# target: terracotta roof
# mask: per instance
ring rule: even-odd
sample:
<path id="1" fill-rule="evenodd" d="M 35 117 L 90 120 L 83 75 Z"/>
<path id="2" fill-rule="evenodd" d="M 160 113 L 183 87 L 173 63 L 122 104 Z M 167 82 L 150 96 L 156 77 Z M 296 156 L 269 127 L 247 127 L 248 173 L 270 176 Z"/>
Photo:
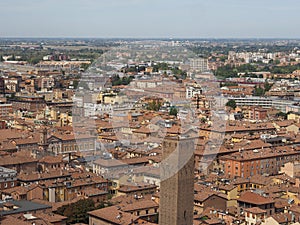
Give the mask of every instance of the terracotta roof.
<path id="1" fill-rule="evenodd" d="M 90 196 L 88 197 L 93 196 L 104 195 L 108 193 L 107 191 L 99 190 L 101 189 L 90 187 L 85 188 L 83 191 L 82 190 L 83 194 L 87 195 L 85 196 Z"/>
<path id="2" fill-rule="evenodd" d="M 250 180 L 246 178 L 238 177 L 233 181 L 234 186 L 235 185 L 243 184 L 247 183 L 250 183 Z"/>
<path id="3" fill-rule="evenodd" d="M 182 129 L 181 126 L 175 125 L 173 126 L 172 127 L 167 129 L 167 133 L 174 134 L 182 133 L 181 132 Z"/>
<path id="4" fill-rule="evenodd" d="M 124 163 L 130 165 L 138 164 L 142 164 L 140 163 L 144 164 L 149 162 L 149 158 L 148 160 L 149 157 L 137 157 L 133 158 L 129 158 L 121 160 L 123 164 Z"/>
<path id="5" fill-rule="evenodd" d="M 288 223 L 292 221 L 292 215 L 288 213 L 283 213 L 279 214 L 275 214 L 271 216 L 271 217 L 275 219 L 279 224 Z"/>
<path id="6" fill-rule="evenodd" d="M 1 140 L 10 139 L 15 139 L 22 138 L 24 136 L 24 132 L 23 134 L 20 130 L 14 129 L 1 129 L 0 132 L 0 138 Z"/>
<path id="7" fill-rule="evenodd" d="M 299 194 L 300 192 L 300 191 L 299 187 L 291 186 L 292 187 L 288 187 L 287 190 L 288 191 L 292 193 L 296 193 Z"/>
<path id="8" fill-rule="evenodd" d="M 271 123 L 253 123 L 242 121 L 243 122 L 233 121 L 235 122 L 229 121 L 231 122 L 227 122 L 225 131 L 226 133 L 245 132 L 249 133 L 251 131 L 263 131 L 276 130 L 273 124 Z M 205 130 L 211 130 L 215 128 L 213 127 L 209 127 L 208 125 L 204 125 L 199 128 Z M 219 128 L 218 130 L 212 130 L 216 132 L 221 132 Z"/>
<path id="9" fill-rule="evenodd" d="M 138 210 L 140 210 L 152 208 L 158 208 L 159 205 L 154 201 L 152 200 L 139 200 L 128 204 L 120 205 L 122 209 L 122 211 L 127 212 Z"/>
<path id="10" fill-rule="evenodd" d="M 68 141 L 82 139 L 89 139 L 93 138 L 93 139 L 97 137 L 93 136 L 92 136 L 88 134 L 77 134 L 79 135 L 70 134 L 54 133 L 52 136 L 64 141 Z"/>
<path id="11" fill-rule="evenodd" d="M 277 209 L 281 209 L 287 207 L 289 207 L 290 204 L 289 204 L 287 199 L 286 199 L 279 198 L 275 199 L 275 208 Z"/>
<path id="12" fill-rule="evenodd" d="M 281 174 L 274 176 L 274 178 L 284 181 L 290 183 L 294 184 L 296 183 L 296 179 L 291 177 L 286 174 Z"/>
<path id="13" fill-rule="evenodd" d="M 287 127 L 296 123 L 295 122 L 294 120 L 285 120 L 283 121 L 275 121 L 274 123 L 280 127 Z"/>
<path id="14" fill-rule="evenodd" d="M 263 185 L 267 185 L 271 183 L 272 181 L 273 180 L 269 177 L 264 176 L 259 174 L 257 174 L 252 176 L 248 179 L 250 179 L 250 183 L 255 184 Z"/>
<path id="15" fill-rule="evenodd" d="M 237 200 L 240 202 L 244 202 L 256 205 L 262 205 L 267 204 L 274 203 L 274 199 L 266 197 L 264 197 L 258 194 L 251 192 L 244 192 Z"/>
<path id="16" fill-rule="evenodd" d="M 300 206 L 296 205 L 292 205 L 289 209 L 289 211 L 296 212 L 296 213 L 300 213 Z"/>
<path id="17" fill-rule="evenodd" d="M 0 144 L 0 151 L 13 151 L 17 150 L 17 148 L 15 144 L 15 143 L 8 141 L 1 141 Z"/>
<path id="18" fill-rule="evenodd" d="M 208 198 L 213 195 L 214 195 L 214 193 L 208 192 L 200 192 L 194 195 L 194 200 L 196 201 L 203 202 Z"/>
<path id="19" fill-rule="evenodd" d="M 272 146 L 270 143 L 266 143 L 263 141 L 259 139 L 257 140 L 252 140 L 246 139 L 248 140 L 244 140 L 238 143 L 231 143 L 231 144 L 227 146 L 222 145 L 219 152 L 222 153 L 238 152 L 240 150 L 244 151 L 258 149 L 271 147 Z"/>
<path id="20" fill-rule="evenodd" d="M 48 221 L 46 222 L 50 222 L 51 224 L 59 222 L 66 220 L 67 220 L 67 217 L 52 213 L 46 214 L 48 213 L 43 213 L 41 212 L 37 213 L 36 213 L 32 215 L 36 217 Z"/>
<path id="21" fill-rule="evenodd" d="M 238 152 L 232 153 L 229 155 L 219 157 L 222 159 L 228 159 L 238 161 L 244 161 L 258 159 L 269 158 L 273 158 L 278 156 L 291 155 L 299 155 L 300 153 L 297 149 L 293 149 L 292 146 L 283 146 L 272 148 L 256 149 L 257 150 L 256 152 L 252 151 L 243 151 L 242 153 Z"/>
<path id="22" fill-rule="evenodd" d="M 130 195 L 121 195 L 113 198 L 109 201 L 115 205 L 124 205 L 134 202 L 139 201 L 142 199 L 138 199 L 132 194 Z M 151 200 L 152 196 L 152 194 L 147 194 L 143 195 L 142 201 L 143 200 Z"/>
<path id="23" fill-rule="evenodd" d="M 97 159 L 97 160 L 93 162 L 93 164 L 102 166 L 103 167 L 126 167 L 127 165 L 126 163 L 122 163 L 120 160 L 112 159 L 104 160 L 106 159 Z"/>
<path id="24" fill-rule="evenodd" d="M 27 193 L 29 189 L 23 186 L 15 186 L 15 187 L 3 190 L 2 189 L 2 193 L 9 194 L 11 194 L 15 192 L 19 194 L 19 195 L 23 195 L 27 194 Z"/>
<path id="25" fill-rule="evenodd" d="M 11 224 L 20 225 L 32 225 L 32 223 L 28 221 L 25 221 L 21 219 L 16 218 L 12 216 L 5 216 L 5 217 L 1 219 L 1 225 L 13 225 Z"/>
<path id="26" fill-rule="evenodd" d="M 213 225 L 217 225 L 222 224 L 222 220 L 218 218 L 212 218 L 208 219 L 201 222 L 203 223 L 199 223 L 202 224 Z"/>
<path id="27" fill-rule="evenodd" d="M 138 129 L 131 131 L 134 133 L 135 133 L 150 134 L 156 132 L 158 132 L 151 129 L 150 129 L 147 127 L 143 126 L 139 128 Z"/>
<path id="28" fill-rule="evenodd" d="M 39 140 L 39 135 L 37 134 L 33 135 L 32 135 L 25 137 L 27 138 L 20 139 L 16 139 L 15 142 L 17 146 L 20 145 L 38 144 Z"/>
<path id="29" fill-rule="evenodd" d="M 116 206 L 113 206 L 109 207 L 93 211 L 88 213 L 88 214 L 92 216 L 103 220 L 112 223 L 117 224 L 128 225 L 133 224 L 134 221 L 138 220 L 138 217 L 129 213 L 119 211 L 121 210 Z"/>
<path id="30" fill-rule="evenodd" d="M 22 182 L 27 182 L 43 180 L 48 180 L 53 179 L 70 177 L 71 176 L 69 172 L 68 171 L 58 170 L 50 170 L 49 172 L 39 173 L 33 173 L 27 174 L 29 173 L 23 173 L 18 175 L 18 180 Z"/>
<path id="31" fill-rule="evenodd" d="M 39 162 L 41 163 L 54 164 L 58 164 L 63 162 L 63 156 L 61 155 L 57 156 L 46 156 L 40 159 Z"/>
<path id="32" fill-rule="evenodd" d="M 230 191 L 236 188 L 236 186 L 232 185 L 220 185 L 217 187 L 221 190 Z"/>
<path id="33" fill-rule="evenodd" d="M 21 164 L 32 163 L 39 161 L 31 157 L 30 156 L 28 153 L 22 152 L 18 152 L 11 155 L 7 155 L 0 157 L 0 166 L 5 166 Z"/>

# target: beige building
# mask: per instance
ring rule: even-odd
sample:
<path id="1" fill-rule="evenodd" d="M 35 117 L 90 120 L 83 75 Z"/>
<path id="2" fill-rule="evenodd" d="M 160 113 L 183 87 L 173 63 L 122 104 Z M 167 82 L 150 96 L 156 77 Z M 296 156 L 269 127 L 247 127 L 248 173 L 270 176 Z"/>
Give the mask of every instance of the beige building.
<path id="1" fill-rule="evenodd" d="M 289 162 L 285 164 L 281 167 L 281 168 L 280 172 L 285 174 L 293 178 L 298 177 L 299 177 L 300 173 L 300 163 L 298 162 Z"/>
<path id="2" fill-rule="evenodd" d="M 251 208 L 245 209 L 245 217 L 246 225 L 260 224 L 265 221 L 266 215 L 266 211 L 257 207 L 253 207 Z"/>
<path id="3" fill-rule="evenodd" d="M 295 120 L 299 121 L 300 116 L 299 113 L 293 112 L 292 112 L 288 114 L 287 117 L 288 120 Z"/>

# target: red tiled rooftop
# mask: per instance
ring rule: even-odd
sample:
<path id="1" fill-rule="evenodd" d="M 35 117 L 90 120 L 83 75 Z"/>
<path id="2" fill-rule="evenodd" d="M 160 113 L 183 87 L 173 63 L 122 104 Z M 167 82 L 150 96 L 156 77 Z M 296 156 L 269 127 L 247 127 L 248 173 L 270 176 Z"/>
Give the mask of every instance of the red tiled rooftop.
<path id="1" fill-rule="evenodd" d="M 262 205 L 267 204 L 274 203 L 274 200 L 272 198 L 264 197 L 256 193 L 250 192 L 246 192 L 242 194 L 238 199 L 239 202 L 244 202 L 256 205 Z"/>

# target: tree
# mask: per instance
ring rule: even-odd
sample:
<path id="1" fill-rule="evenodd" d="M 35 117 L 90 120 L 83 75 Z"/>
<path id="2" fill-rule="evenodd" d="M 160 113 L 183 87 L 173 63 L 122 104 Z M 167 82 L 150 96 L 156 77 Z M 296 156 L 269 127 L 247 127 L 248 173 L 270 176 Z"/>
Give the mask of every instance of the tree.
<path id="1" fill-rule="evenodd" d="M 29 63 L 34 65 L 38 63 L 42 60 L 42 57 L 40 56 L 34 56 L 32 57 L 27 60 Z"/>
<path id="2" fill-rule="evenodd" d="M 264 89 L 260 87 L 255 87 L 253 94 L 255 96 L 263 96 L 265 93 L 265 89 Z"/>
<path id="3" fill-rule="evenodd" d="M 169 65 L 166 63 L 157 63 L 157 64 L 153 66 L 153 72 L 158 72 L 160 70 L 169 70 Z"/>
<path id="4" fill-rule="evenodd" d="M 158 101 L 154 101 L 153 99 L 153 101 L 149 103 L 147 109 L 150 110 L 155 111 L 159 111 L 161 107 L 161 103 Z"/>
<path id="5" fill-rule="evenodd" d="M 82 62 L 81 67 L 85 72 L 89 67 L 91 65 L 88 64 L 83 63 Z"/>
<path id="6" fill-rule="evenodd" d="M 169 115 L 177 116 L 178 112 L 178 109 L 177 111 L 176 107 L 173 106 L 170 108 Z"/>
<path id="7" fill-rule="evenodd" d="M 78 88 L 79 82 L 78 80 L 74 80 L 73 83 L 73 88 L 76 89 Z"/>
<path id="8" fill-rule="evenodd" d="M 208 120 L 204 117 L 203 117 L 200 119 L 201 123 L 206 123 L 207 121 Z"/>
<path id="9" fill-rule="evenodd" d="M 12 100 L 17 98 L 16 95 L 16 93 L 12 93 L 9 98 L 8 96 L 7 98 L 8 100 Z"/>
<path id="10" fill-rule="evenodd" d="M 272 84 L 268 83 L 268 81 L 266 81 L 264 85 L 265 92 L 267 92 L 272 88 Z"/>
<path id="11" fill-rule="evenodd" d="M 10 56 L 10 60 L 12 61 L 15 61 L 16 59 L 15 55 L 13 54 L 11 58 Z"/>
<path id="12" fill-rule="evenodd" d="M 56 213 L 60 215 L 65 216 L 68 218 L 67 221 L 68 224 L 81 223 L 88 223 L 88 216 L 87 212 L 94 210 L 95 210 L 95 206 L 93 200 L 89 199 L 83 199 L 85 200 L 80 200 L 74 203 L 67 205 L 61 207 L 57 209 Z"/>
<path id="13" fill-rule="evenodd" d="M 226 56 L 220 56 L 220 58 L 219 58 L 221 62 L 227 62 L 225 61 L 229 58 Z"/>
<path id="14" fill-rule="evenodd" d="M 288 116 L 288 114 L 283 112 L 280 112 L 276 114 L 276 117 L 280 117 L 286 120 Z"/>
<path id="15" fill-rule="evenodd" d="M 233 108 L 231 109 L 236 109 L 237 106 L 235 100 L 229 100 L 226 104 L 226 106 Z"/>
<path id="16" fill-rule="evenodd" d="M 119 75 L 114 75 L 114 77 L 113 75 L 111 79 L 112 85 L 113 86 L 126 85 L 130 84 L 130 82 L 135 78 L 132 76 L 125 76 L 122 78 L 121 79 Z"/>

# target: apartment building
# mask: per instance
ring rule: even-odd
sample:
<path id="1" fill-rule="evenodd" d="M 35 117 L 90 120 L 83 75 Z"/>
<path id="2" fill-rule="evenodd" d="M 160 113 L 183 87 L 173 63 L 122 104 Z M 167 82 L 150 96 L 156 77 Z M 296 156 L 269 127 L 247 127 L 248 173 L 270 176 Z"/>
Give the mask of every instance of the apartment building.
<path id="1" fill-rule="evenodd" d="M 287 163 L 292 161 L 296 161 L 300 159 L 300 150 L 289 146 L 280 147 L 273 148 L 260 149 L 249 151 L 243 151 L 220 157 L 220 162 L 224 167 L 224 173 L 231 177 L 243 177 L 247 178 L 251 176 L 259 174 L 274 175 L 278 173 L 283 165 Z"/>
<path id="2" fill-rule="evenodd" d="M 9 117 L 9 113 L 13 112 L 12 111 L 12 104 L 0 104 L 0 118 L 1 118 L 5 119 Z"/>
<path id="3" fill-rule="evenodd" d="M 204 72 L 208 71 L 209 67 L 208 69 L 208 60 L 203 58 L 193 58 L 191 59 L 190 60 L 190 66 L 191 70 L 200 72 Z"/>
<path id="4" fill-rule="evenodd" d="M 17 184 L 17 171 L 10 169 L 8 169 L 4 167 L 0 167 L 0 190 L 2 190 L 13 187 Z"/>
<path id="5" fill-rule="evenodd" d="M 257 107 L 252 108 L 249 112 L 249 119 L 254 120 L 263 120 L 267 118 L 267 109 L 259 108 Z"/>

